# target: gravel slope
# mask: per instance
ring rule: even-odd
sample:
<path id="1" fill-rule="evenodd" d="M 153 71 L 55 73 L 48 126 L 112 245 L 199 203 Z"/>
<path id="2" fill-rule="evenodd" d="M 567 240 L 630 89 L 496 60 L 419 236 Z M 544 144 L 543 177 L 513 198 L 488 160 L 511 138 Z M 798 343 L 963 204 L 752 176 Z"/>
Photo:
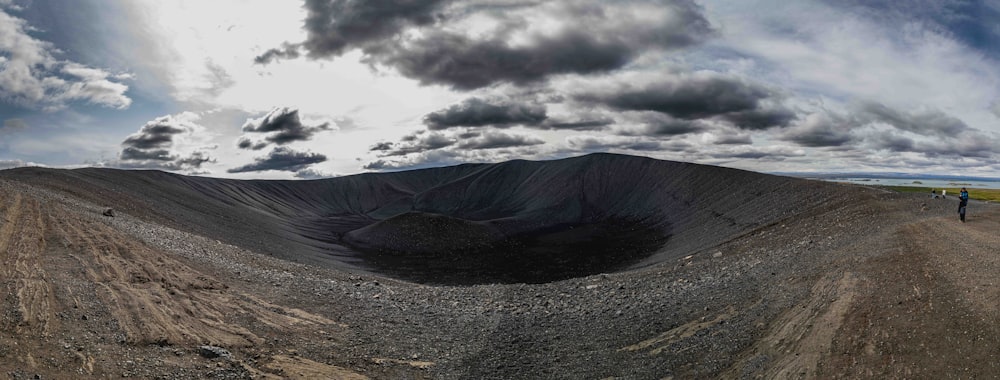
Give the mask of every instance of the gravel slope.
<path id="1" fill-rule="evenodd" d="M 218 211 L 206 220 L 252 220 L 252 211 L 207 205 L 203 211 L 172 214 L 164 210 L 122 207 L 114 218 L 100 216 L 107 199 L 144 206 L 158 201 L 93 181 L 70 188 L 57 180 L 0 172 L 0 253 L 7 264 L 0 272 L 4 311 L 0 323 L 0 370 L 14 378 L 140 377 L 153 378 L 221 377 L 226 378 L 296 377 L 365 378 L 658 378 L 855 377 L 886 378 L 996 377 L 999 371 L 989 358 L 997 353 L 990 343 L 1000 338 L 995 277 L 1000 245 L 996 234 L 1000 213 L 996 205 L 972 203 L 968 224 L 958 223 L 952 202 L 865 188 L 805 182 L 747 174 L 741 187 L 723 186 L 734 195 L 760 193 L 723 208 L 731 200 L 723 193 L 697 198 L 706 227 L 691 225 L 686 229 L 714 239 L 696 244 L 674 237 L 665 249 L 629 269 L 539 284 L 426 285 L 394 279 L 345 266 L 338 257 L 331 265 L 285 260 L 222 223 L 200 232 L 201 222 L 181 219 Z M 295 236 L 281 234 L 280 219 L 260 239 L 280 239 L 281 247 L 295 247 Z M 744 208 L 760 210 L 733 224 L 711 213 Z M 233 354 L 230 359 L 202 357 L 198 345 L 219 345 Z M 169 193 L 185 187 L 166 187 L 163 198 L 196 196 Z M 789 192 L 773 198 L 765 195 L 776 188 Z M 112 178 L 119 172 L 97 171 Z M 118 199 L 99 195 L 110 190 Z M 794 207 L 789 194 L 799 194 Z"/>

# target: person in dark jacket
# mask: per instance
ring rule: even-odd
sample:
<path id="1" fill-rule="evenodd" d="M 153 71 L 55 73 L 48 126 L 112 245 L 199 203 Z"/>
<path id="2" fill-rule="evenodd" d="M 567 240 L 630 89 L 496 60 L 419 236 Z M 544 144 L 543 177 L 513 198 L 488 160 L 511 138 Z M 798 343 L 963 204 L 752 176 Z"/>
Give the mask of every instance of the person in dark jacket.
<path id="1" fill-rule="evenodd" d="M 963 187 L 960 193 L 960 200 L 958 212 L 961 220 L 964 224 L 966 215 L 966 210 L 968 203 L 969 196 L 967 190 Z"/>

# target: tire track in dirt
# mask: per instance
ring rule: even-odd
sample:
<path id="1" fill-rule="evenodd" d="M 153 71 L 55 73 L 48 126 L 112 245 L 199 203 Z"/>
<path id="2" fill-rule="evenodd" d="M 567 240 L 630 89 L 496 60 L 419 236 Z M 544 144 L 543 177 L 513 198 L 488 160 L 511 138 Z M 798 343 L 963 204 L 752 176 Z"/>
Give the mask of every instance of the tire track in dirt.
<path id="1" fill-rule="evenodd" d="M 66 378 L 82 376 L 107 377 L 126 363 L 108 362 L 107 357 L 124 357 L 133 350 L 164 349 L 181 352 L 201 344 L 208 344 L 237 349 L 260 346 L 281 336 L 306 336 L 319 329 L 339 338 L 344 326 L 326 317 L 293 308 L 283 307 L 234 289 L 166 252 L 149 246 L 115 229 L 95 215 L 85 215 L 65 204 L 38 196 L 27 189 L 0 182 L 0 264 L 0 348 L 0 372 L 14 374 L 45 373 L 47 377 Z M 325 364 L 298 360 L 270 360 L 265 355 L 259 363 L 233 362 L 233 368 L 264 375 L 282 372 L 285 366 L 291 374 L 312 369 L 323 369 Z M 194 364 L 196 356 L 163 362 L 182 367 Z M 269 367 L 254 369 L 266 362 Z"/>
<path id="2" fill-rule="evenodd" d="M 0 278 L 4 279 L 7 296 L 4 301 L 7 311 L 13 314 L 4 319 L 4 330 L 20 334 L 39 336 L 46 336 L 50 333 L 53 320 L 53 293 L 48 280 L 48 276 L 42 265 L 39 253 L 45 250 L 46 244 L 43 234 L 45 228 L 38 201 L 34 199 L 26 199 L 19 194 L 4 197 L 4 208 L 2 216 L 5 222 L 0 230 L 0 263 Z"/>
<path id="3" fill-rule="evenodd" d="M 328 325 L 334 323 L 326 318 L 306 313 L 284 313 L 281 309 L 261 301 L 227 291 L 227 286 L 168 256 L 118 233 L 106 225 L 90 223 L 70 217 L 52 221 L 73 250 L 72 256 L 92 282 L 101 286 L 98 294 L 104 301 L 126 335 L 129 343 L 169 345 L 212 344 L 230 347 L 246 347 L 263 342 L 261 337 L 244 327 L 232 322 L 232 316 L 249 317 L 272 329 L 280 330 L 303 325 Z"/>

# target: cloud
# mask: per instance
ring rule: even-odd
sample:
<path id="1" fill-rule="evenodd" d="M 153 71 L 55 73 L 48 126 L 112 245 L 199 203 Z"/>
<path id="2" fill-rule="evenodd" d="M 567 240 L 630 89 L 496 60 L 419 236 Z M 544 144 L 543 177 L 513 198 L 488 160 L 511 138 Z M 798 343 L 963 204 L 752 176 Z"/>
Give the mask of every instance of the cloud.
<path id="1" fill-rule="evenodd" d="M 620 111 L 650 111 L 685 120 L 712 119 L 724 121 L 743 129 L 758 130 L 787 125 L 796 117 L 794 113 L 772 103 L 780 97 L 775 91 L 735 76 L 711 72 L 699 72 L 674 74 L 650 83 L 635 85 L 634 78 L 626 77 L 616 83 L 606 84 L 599 88 L 577 93 L 572 97 L 578 102 L 605 106 Z"/>
<path id="2" fill-rule="evenodd" d="M 403 136 L 399 142 L 380 142 L 373 145 L 369 148 L 369 152 L 375 152 L 377 156 L 381 158 L 406 156 L 436 151 L 445 151 L 460 154 L 464 152 L 528 147 L 545 144 L 544 140 L 536 137 L 517 133 L 512 133 L 495 130 L 475 131 L 460 131 L 451 132 L 431 131 L 419 131 Z"/>
<path id="3" fill-rule="evenodd" d="M 204 76 L 204 82 L 208 85 L 204 90 L 205 93 L 212 96 L 216 96 L 228 89 L 236 85 L 236 80 L 220 65 L 209 59 L 205 63 L 206 72 Z"/>
<path id="4" fill-rule="evenodd" d="M 421 1 L 403 0 L 382 0 L 364 1 L 342 0 L 307 0 L 305 6 L 308 13 L 305 23 L 308 39 L 302 44 L 312 57 L 340 56 L 348 49 L 380 44 L 395 37 L 404 29 L 411 26 L 421 26 L 433 24 L 440 7 L 449 3 L 449 0 L 425 0 Z"/>
<path id="5" fill-rule="evenodd" d="M 979 131 L 969 131 L 953 137 L 918 140 L 902 135 L 897 131 L 876 131 L 867 136 L 865 142 L 871 149 L 882 150 L 898 153 L 908 152 L 917 153 L 929 157 L 939 157 L 943 156 L 986 159 L 996 157 L 1000 146 L 1000 138 L 995 134 L 990 134 Z"/>
<path id="6" fill-rule="evenodd" d="M 566 146 L 575 151 L 592 152 L 600 152 L 612 150 L 651 151 L 657 151 L 662 148 L 662 144 L 657 141 L 651 141 L 646 139 L 609 136 L 576 135 L 565 138 Z"/>
<path id="7" fill-rule="evenodd" d="M 457 145 L 458 149 L 474 150 L 483 149 L 493 149 L 540 145 L 546 143 L 539 138 L 518 134 L 514 134 L 496 131 L 489 131 L 477 137 L 463 141 Z"/>
<path id="8" fill-rule="evenodd" d="M 14 0 L 0 0 L 0 9 L 5 8 L 10 9 L 15 11 L 19 11 L 23 8 L 14 3 Z"/>
<path id="9" fill-rule="evenodd" d="M 316 133 L 332 129 L 328 122 L 313 126 L 307 126 L 302 123 L 297 109 L 285 107 L 277 107 L 260 118 L 247 120 L 241 130 L 248 134 L 264 134 L 263 141 L 253 142 L 246 134 L 239 139 L 238 144 L 239 148 L 258 150 L 270 143 L 284 145 L 297 141 L 309 141 Z"/>
<path id="10" fill-rule="evenodd" d="M 753 144 L 752 138 L 749 134 L 743 133 L 719 133 L 713 135 L 712 143 L 719 145 L 749 145 Z"/>
<path id="11" fill-rule="evenodd" d="M 620 135 L 629 136 L 651 136 L 655 137 L 672 136 L 676 136 L 703 131 L 707 126 L 702 122 L 695 120 L 684 120 L 674 118 L 668 115 L 649 112 L 642 112 L 631 116 L 632 121 L 638 124 L 638 127 L 628 127 L 619 129 L 616 133 Z"/>
<path id="12" fill-rule="evenodd" d="M 141 128 L 139 132 L 126 138 L 126 140 L 121 145 L 137 149 L 145 149 L 158 148 L 172 145 L 174 135 L 193 131 L 193 129 L 181 122 L 172 119 L 171 116 L 164 116 L 146 124 Z"/>
<path id="13" fill-rule="evenodd" d="M 391 142 L 378 142 L 369 148 L 369 151 L 387 151 L 391 150 L 395 143 Z"/>
<path id="14" fill-rule="evenodd" d="M 607 127 L 615 124 L 615 120 L 609 117 L 596 117 L 592 118 L 582 118 L 575 120 L 562 120 L 549 118 L 546 122 L 535 127 L 540 129 L 557 130 L 590 131 L 595 131 L 604 129 Z"/>
<path id="15" fill-rule="evenodd" d="M 109 108 L 122 109 L 126 108 L 133 102 L 126 94 L 128 86 L 119 82 L 128 76 L 113 75 L 105 70 L 89 67 L 70 61 L 56 59 L 54 55 L 59 51 L 53 44 L 32 37 L 28 32 L 33 30 L 26 21 L 12 16 L 0 8 L 0 37 L 0 100 L 30 108 L 39 108 L 49 111 L 63 109 L 70 103 L 78 101 Z"/>
<path id="16" fill-rule="evenodd" d="M 313 58 L 328 58 L 340 56 L 350 49 L 361 49 L 367 62 L 394 68 L 404 75 L 426 84 L 439 84 L 462 90 L 478 89 L 499 83 L 523 85 L 545 81 L 552 75 L 605 73 L 622 68 L 641 54 L 690 46 L 704 41 L 715 33 L 699 6 L 691 0 L 660 1 L 642 0 L 607 2 L 592 0 L 576 2 L 526 2 L 503 7 L 445 1 L 420 1 L 386 0 L 381 1 L 311 0 L 306 3 L 308 14 L 305 25 L 308 38 L 299 45 Z M 258 63 L 267 63 L 289 51 L 287 46 L 257 57 Z"/>
<path id="17" fill-rule="evenodd" d="M 392 170 L 415 169 L 453 165 L 476 162 L 500 162 L 515 159 L 521 159 L 544 158 L 535 146 L 510 147 L 509 148 L 469 150 L 447 149 L 432 150 L 404 156 L 383 157 L 365 164 L 364 169 L 381 171 Z"/>
<path id="18" fill-rule="evenodd" d="M 972 1 L 956 0 L 938 1 L 916 0 L 844 0 L 828 1 L 832 5 L 848 9 L 859 16 L 871 19 L 876 23 L 887 24 L 920 24 L 939 33 L 946 34 L 972 47 L 983 49 L 989 54 L 995 55 L 994 49 L 1000 42 L 1000 32 L 993 21 L 1000 18 L 1000 4 L 989 1 Z"/>
<path id="19" fill-rule="evenodd" d="M 822 111 L 809 114 L 797 125 L 779 134 L 781 139 L 795 143 L 801 146 L 812 147 L 836 147 L 843 146 L 855 141 L 855 137 L 851 135 L 851 129 L 856 126 L 857 122 L 831 112 Z"/>
<path id="20" fill-rule="evenodd" d="M 192 149 L 189 145 L 196 145 L 197 135 L 205 134 L 205 128 L 195 122 L 200 118 L 197 114 L 186 112 L 180 114 L 163 116 L 146 123 L 135 133 L 129 136 L 121 143 L 122 149 L 119 154 L 117 160 L 105 163 L 106 165 L 124 168 L 138 168 L 157 169 L 175 171 L 197 171 L 206 163 L 217 161 L 208 155 L 204 147 Z"/>
<path id="21" fill-rule="evenodd" d="M 400 156 L 445 148 L 456 144 L 458 139 L 440 132 L 431 132 L 420 131 L 406 135 L 402 138 L 400 143 L 384 142 L 386 143 L 379 143 L 369 149 L 371 151 L 378 151 L 381 157 L 394 156 Z"/>
<path id="22" fill-rule="evenodd" d="M 328 160 L 326 156 L 322 154 L 304 151 L 296 151 L 286 147 L 279 146 L 273 149 L 270 153 L 263 157 L 259 157 L 255 158 L 253 163 L 227 170 L 228 173 L 236 173 L 266 171 L 270 170 L 296 172 L 300 171 L 313 164 L 324 162 Z"/>
<path id="23" fill-rule="evenodd" d="M 269 64 L 281 59 L 295 59 L 301 55 L 301 49 L 305 49 L 312 58 L 339 56 L 349 49 L 380 45 L 387 39 L 391 39 L 407 27 L 431 24 L 435 19 L 435 13 L 443 5 L 447 4 L 451 0 L 427 0 L 423 1 L 397 0 L 356 1 L 350 0 L 309 0 L 304 3 L 308 14 L 305 23 L 305 29 L 308 33 L 307 40 L 301 43 L 284 43 L 278 48 L 273 48 L 254 58 L 254 64 Z"/>
<path id="24" fill-rule="evenodd" d="M 27 123 L 23 119 L 13 118 L 11 119 L 6 119 L 0 127 L 0 134 L 10 134 L 24 130 L 28 128 Z"/>
<path id="25" fill-rule="evenodd" d="M 334 177 L 338 176 L 336 174 L 332 174 L 318 169 L 312 168 L 305 168 L 295 172 L 294 177 L 297 178 L 310 180 L 311 179 L 321 179 Z"/>
<path id="26" fill-rule="evenodd" d="M 876 102 L 865 102 L 860 107 L 860 112 L 867 122 L 881 122 L 902 130 L 925 136 L 935 136 L 942 137 L 955 136 L 970 129 L 963 121 L 940 111 L 929 109 L 913 112 L 900 111 Z"/>
<path id="27" fill-rule="evenodd" d="M 299 46 L 285 42 L 280 48 L 273 48 L 266 51 L 262 54 L 254 58 L 254 63 L 257 64 L 266 65 L 281 59 L 295 59 L 300 57 Z"/>
<path id="28" fill-rule="evenodd" d="M 254 141 L 249 138 L 245 137 L 240 137 L 237 143 L 237 147 L 243 149 L 260 150 L 266 148 L 268 145 L 268 143 L 263 141 Z"/>
<path id="29" fill-rule="evenodd" d="M 377 171 L 394 168 L 393 162 L 383 159 L 377 159 L 379 160 L 372 161 L 364 165 L 363 168 L 367 170 L 373 170 Z"/>
<path id="30" fill-rule="evenodd" d="M 0 160 L 0 170 L 10 169 L 14 168 L 25 167 L 46 167 L 46 165 L 41 164 L 32 162 L 28 162 L 21 160 Z"/>
<path id="31" fill-rule="evenodd" d="M 486 99 L 473 97 L 444 109 L 426 115 L 423 120 L 428 129 L 439 130 L 455 127 L 479 127 L 483 126 L 504 127 L 516 125 L 524 125 L 528 126 L 539 125 L 547 119 L 545 105 L 530 103 L 518 103 L 508 99 Z"/>
<path id="32" fill-rule="evenodd" d="M 717 159 L 755 159 L 782 160 L 792 157 L 804 157 L 807 153 L 802 149 L 780 145 L 760 146 L 739 145 L 730 148 L 707 153 L 710 156 Z"/>

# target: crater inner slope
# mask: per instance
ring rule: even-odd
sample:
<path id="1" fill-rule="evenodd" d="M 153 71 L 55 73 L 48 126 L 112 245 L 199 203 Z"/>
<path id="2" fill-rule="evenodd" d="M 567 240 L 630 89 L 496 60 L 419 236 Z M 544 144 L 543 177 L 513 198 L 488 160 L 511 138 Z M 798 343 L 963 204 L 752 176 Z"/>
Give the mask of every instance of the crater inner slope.
<path id="1" fill-rule="evenodd" d="M 155 171 L 130 171 L 94 168 L 71 170 L 25 168 L 3 171 L 0 176 L 47 187 L 159 223 L 294 261 L 353 270 L 375 271 L 406 280 L 439 284 L 466 284 L 508 282 L 539 283 L 645 266 L 708 249 L 750 230 L 775 223 L 834 199 L 838 185 L 717 167 L 611 154 L 595 154 L 575 158 L 538 162 L 518 160 L 495 164 L 471 164 L 393 173 L 365 174 L 311 181 L 234 180 L 184 176 Z"/>

